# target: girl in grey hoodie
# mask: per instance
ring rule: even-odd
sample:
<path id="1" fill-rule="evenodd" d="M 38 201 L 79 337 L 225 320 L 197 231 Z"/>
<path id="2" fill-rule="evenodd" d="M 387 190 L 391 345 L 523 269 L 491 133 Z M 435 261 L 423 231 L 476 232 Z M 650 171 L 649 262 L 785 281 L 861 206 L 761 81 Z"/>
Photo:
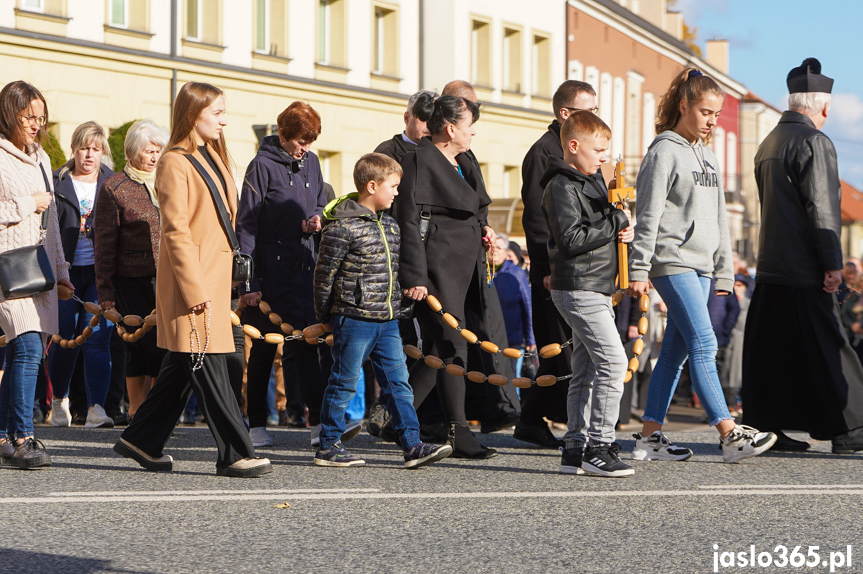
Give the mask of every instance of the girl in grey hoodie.
<path id="1" fill-rule="evenodd" d="M 659 358 L 650 382 L 642 432 L 634 435 L 636 441 L 633 457 L 637 460 L 686 460 L 693 455 L 690 449 L 675 445 L 664 436 L 661 429 L 684 362 L 688 359 L 694 388 L 706 410 L 710 425 L 716 427 L 721 435 L 724 462 L 734 462 L 760 454 L 772 446 L 777 436 L 736 424 L 727 409 L 716 368 L 717 343 L 707 308 L 707 300 L 713 276 L 717 295 L 725 296 L 731 293 L 733 286 L 731 249 L 722 181 L 717 158 L 706 145 L 723 106 L 724 95 L 717 82 L 691 67 L 677 76 L 660 102 L 656 126 L 657 135 L 643 160 L 637 181 L 636 227 L 632 253 L 630 295 L 638 296 L 648 292 L 650 279 L 668 307 L 668 321 Z"/>

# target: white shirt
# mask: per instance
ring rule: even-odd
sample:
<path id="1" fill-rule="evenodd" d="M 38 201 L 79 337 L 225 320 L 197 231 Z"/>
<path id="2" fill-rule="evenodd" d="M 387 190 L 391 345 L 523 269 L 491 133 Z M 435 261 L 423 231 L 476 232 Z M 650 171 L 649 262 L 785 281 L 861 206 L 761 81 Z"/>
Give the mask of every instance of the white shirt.
<path id="1" fill-rule="evenodd" d="M 79 209 L 81 217 L 79 227 L 79 236 L 75 253 L 72 263 L 73 266 L 86 266 L 95 264 L 95 254 L 92 239 L 87 237 L 86 228 L 86 222 L 93 208 L 95 200 L 97 182 L 83 182 L 72 177 L 73 186 L 79 203 Z"/>

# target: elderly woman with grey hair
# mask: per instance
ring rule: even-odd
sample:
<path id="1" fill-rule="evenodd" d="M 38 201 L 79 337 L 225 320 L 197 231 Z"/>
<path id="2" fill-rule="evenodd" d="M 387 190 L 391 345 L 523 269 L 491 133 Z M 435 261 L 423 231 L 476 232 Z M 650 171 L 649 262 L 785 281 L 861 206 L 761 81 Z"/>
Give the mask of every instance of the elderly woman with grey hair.
<path id="1" fill-rule="evenodd" d="M 106 180 L 99 194 L 94 211 L 96 263 L 96 282 L 100 306 L 105 310 L 117 307 L 122 314 L 149 315 L 155 308 L 155 281 L 160 235 L 159 203 L 154 188 L 156 167 L 169 136 L 168 132 L 149 120 L 134 122 L 127 133 L 124 148 L 127 163 L 123 171 Z M 135 342 L 129 343 L 126 354 L 126 378 L 129 397 L 129 416 L 133 416 L 147 395 L 159 370 L 165 351 L 156 346 L 156 334 L 152 333 Z"/>

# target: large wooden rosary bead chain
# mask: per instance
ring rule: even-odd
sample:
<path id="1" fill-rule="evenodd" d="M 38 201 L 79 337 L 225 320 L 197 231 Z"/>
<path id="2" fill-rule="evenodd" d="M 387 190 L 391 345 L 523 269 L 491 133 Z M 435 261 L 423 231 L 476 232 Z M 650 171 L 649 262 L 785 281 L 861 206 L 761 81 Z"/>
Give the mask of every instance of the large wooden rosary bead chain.
<path id="1" fill-rule="evenodd" d="M 459 325 L 458 320 L 454 316 L 449 313 L 443 313 L 442 317 L 443 321 L 453 329 L 457 329 Z"/>
<path id="2" fill-rule="evenodd" d="M 460 334 L 468 343 L 473 344 L 477 343 L 478 339 L 477 335 L 475 335 L 472 331 L 465 329 L 460 330 Z"/>
<path id="3" fill-rule="evenodd" d="M 536 384 L 541 387 L 545 387 L 554 385 L 557 381 L 556 377 L 552 375 L 543 375 L 536 378 Z"/>
<path id="4" fill-rule="evenodd" d="M 483 373 L 476 371 L 471 371 L 467 373 L 467 378 L 471 381 L 477 383 L 484 383 L 487 378 Z"/>
<path id="5" fill-rule="evenodd" d="M 517 359 L 522 358 L 523 354 L 521 350 L 512 348 L 505 348 L 502 352 L 505 357 L 513 359 Z"/>
<path id="6" fill-rule="evenodd" d="M 446 366 L 446 372 L 452 376 L 461 377 L 465 375 L 466 370 L 462 366 L 455 364 L 451 363 Z"/>
<path id="7" fill-rule="evenodd" d="M 411 359 L 419 360 L 423 358 L 423 354 L 421 350 L 417 347 L 413 345 L 404 345 L 404 351 L 408 357 L 413 358 Z"/>
<path id="8" fill-rule="evenodd" d="M 526 389 L 531 387 L 532 383 L 531 379 L 524 377 L 517 377 L 512 380 L 512 384 L 517 388 Z"/>
<path id="9" fill-rule="evenodd" d="M 500 350 L 499 346 L 489 341 L 482 341 L 480 344 L 480 348 L 485 351 L 491 354 L 497 354 Z"/>
<path id="10" fill-rule="evenodd" d="M 443 360 L 436 356 L 428 355 L 430 356 L 425 356 L 424 360 L 425 364 L 434 369 L 439 369 L 443 368 L 444 364 Z"/>
<path id="11" fill-rule="evenodd" d="M 560 344 L 556 343 L 543 346 L 540 351 L 540 356 L 545 359 L 549 359 L 558 355 L 562 352 L 562 348 Z"/>
<path id="12" fill-rule="evenodd" d="M 489 383 L 499 386 L 503 386 L 507 385 L 508 381 L 507 377 L 499 374 L 492 374 L 487 377 Z"/>
<path id="13" fill-rule="evenodd" d="M 442 306 L 440 302 L 434 295 L 429 295 L 426 297 L 426 301 L 430 308 L 436 313 L 442 311 Z"/>

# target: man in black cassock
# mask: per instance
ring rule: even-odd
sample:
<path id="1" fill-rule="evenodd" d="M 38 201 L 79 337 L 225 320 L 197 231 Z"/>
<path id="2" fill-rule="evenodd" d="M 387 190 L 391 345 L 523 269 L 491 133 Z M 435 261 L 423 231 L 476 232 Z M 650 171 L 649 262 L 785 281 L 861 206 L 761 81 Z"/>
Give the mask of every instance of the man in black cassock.
<path id="1" fill-rule="evenodd" d="M 776 128 L 764 139 L 755 157 L 755 171 L 762 214 L 755 289 L 747 316 L 744 344 L 742 393 L 744 423 L 779 435 L 773 450 L 806 450 L 809 444 L 788 438 L 781 430 L 802 430 L 819 440 L 832 439 L 833 454 L 849 454 L 863 450 L 863 369 L 843 330 L 835 293 L 842 280 L 840 185 L 835 148 L 829 138 L 820 131 L 828 116 L 833 79 L 822 75 L 820 61 L 809 58 L 788 73 L 789 111 L 784 112 Z"/>

